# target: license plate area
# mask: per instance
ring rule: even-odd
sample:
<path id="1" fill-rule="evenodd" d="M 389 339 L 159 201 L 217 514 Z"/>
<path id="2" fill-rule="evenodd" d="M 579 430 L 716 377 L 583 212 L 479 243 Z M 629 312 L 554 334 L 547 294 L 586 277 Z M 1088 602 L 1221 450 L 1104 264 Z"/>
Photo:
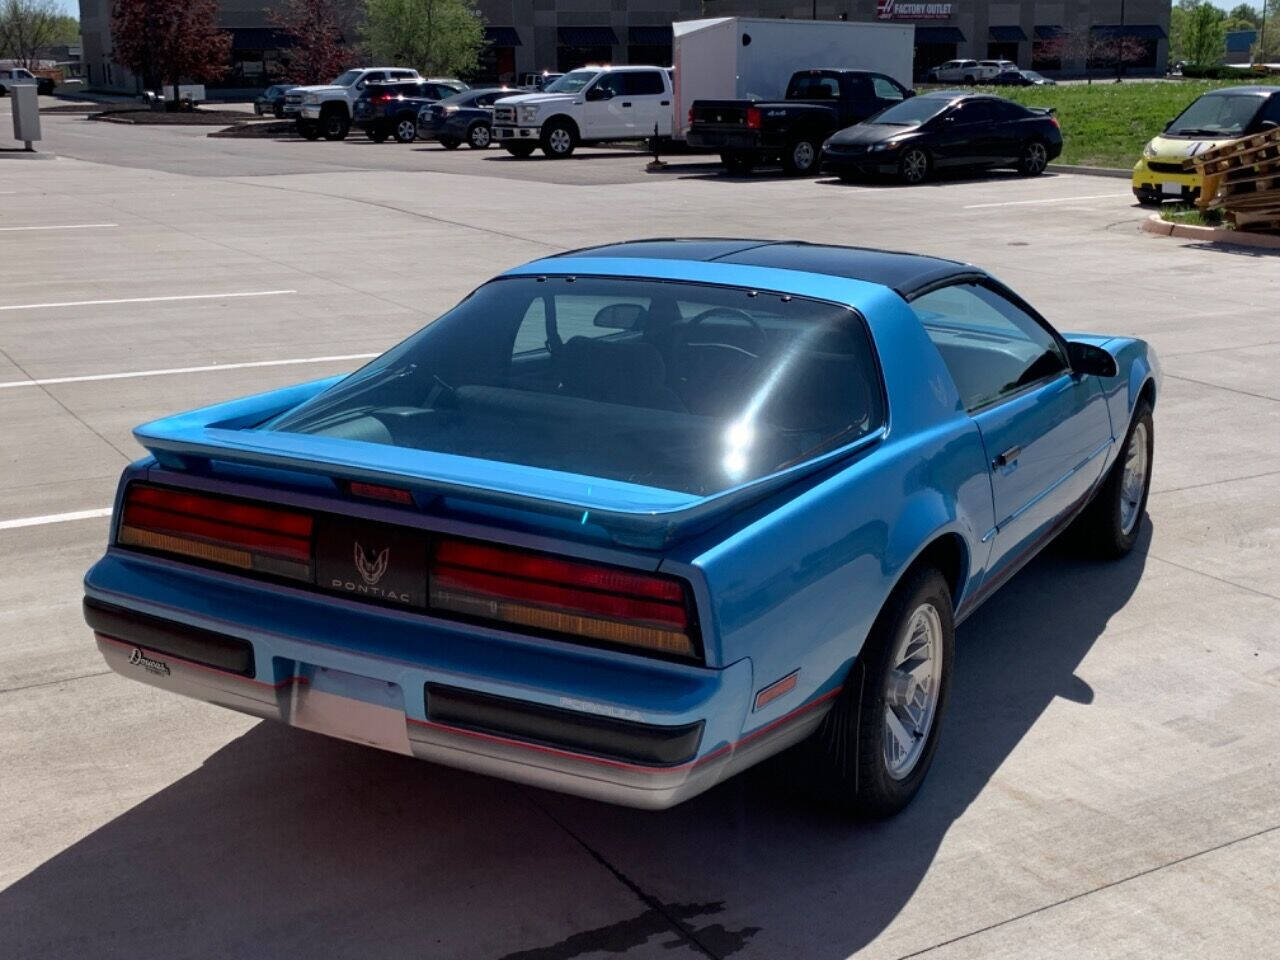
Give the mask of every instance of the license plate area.
<path id="1" fill-rule="evenodd" d="M 427 603 L 428 538 L 424 532 L 379 523 L 327 517 L 316 524 L 316 582 L 322 589 L 360 599 L 395 606 L 425 608 Z"/>
<path id="2" fill-rule="evenodd" d="M 303 664 L 302 676 L 309 682 L 292 686 L 289 720 L 294 727 L 403 754 L 411 754 L 406 725 L 403 693 L 398 684 L 321 667 L 310 668 Z"/>
<path id="3" fill-rule="evenodd" d="M 1182 196 L 1183 187 L 1181 183 L 1173 181 L 1165 181 L 1161 183 L 1161 191 L 1163 195 L 1178 196 Z"/>

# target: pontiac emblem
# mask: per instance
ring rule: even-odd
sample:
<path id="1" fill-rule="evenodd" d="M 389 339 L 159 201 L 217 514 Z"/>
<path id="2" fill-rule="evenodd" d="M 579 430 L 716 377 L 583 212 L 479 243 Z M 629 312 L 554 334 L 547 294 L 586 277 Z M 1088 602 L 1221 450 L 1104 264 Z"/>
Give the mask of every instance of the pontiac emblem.
<path id="1" fill-rule="evenodd" d="M 375 586 L 385 574 L 389 565 L 389 548 L 385 548 L 378 553 L 375 559 L 371 563 L 363 547 L 359 542 L 354 542 L 354 559 L 355 565 L 363 581 L 369 586 Z"/>

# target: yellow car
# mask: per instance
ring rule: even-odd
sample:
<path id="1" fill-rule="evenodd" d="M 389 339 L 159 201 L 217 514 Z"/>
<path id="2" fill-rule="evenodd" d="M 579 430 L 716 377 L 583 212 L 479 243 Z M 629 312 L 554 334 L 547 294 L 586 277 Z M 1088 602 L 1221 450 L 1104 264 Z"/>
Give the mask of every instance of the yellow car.
<path id="1" fill-rule="evenodd" d="M 1189 203 L 1199 197 L 1202 177 L 1192 171 L 1183 169 L 1183 160 L 1233 139 L 1280 126 L 1280 86 L 1238 86 L 1211 91 L 1202 95 L 1166 126 L 1165 131 L 1148 142 L 1133 169 L 1132 182 L 1133 191 L 1139 202 L 1155 204 L 1174 199 Z"/>

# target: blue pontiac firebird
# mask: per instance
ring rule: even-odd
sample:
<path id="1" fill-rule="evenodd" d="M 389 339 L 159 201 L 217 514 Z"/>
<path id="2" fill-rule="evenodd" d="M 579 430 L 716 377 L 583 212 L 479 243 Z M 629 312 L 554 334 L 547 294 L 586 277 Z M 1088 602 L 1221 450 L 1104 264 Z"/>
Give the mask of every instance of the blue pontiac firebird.
<path id="1" fill-rule="evenodd" d="M 1149 488 L 1158 369 L 1152 350 L 1135 338 L 1059 334 L 1026 303 L 980 268 L 900 253 L 786 242 L 697 239 L 644 241 L 587 249 L 526 264 L 482 286 L 450 312 L 353 374 L 279 390 L 159 420 L 135 431 L 151 456 L 127 468 L 119 485 L 108 550 L 86 575 L 84 614 L 110 667 L 141 682 L 304 728 L 495 776 L 639 807 L 668 807 L 795 743 L 832 795 L 858 816 L 886 816 L 908 803 L 932 762 L 951 677 L 954 627 L 1073 520 L 1082 543 L 1111 558 L 1132 548 Z"/>

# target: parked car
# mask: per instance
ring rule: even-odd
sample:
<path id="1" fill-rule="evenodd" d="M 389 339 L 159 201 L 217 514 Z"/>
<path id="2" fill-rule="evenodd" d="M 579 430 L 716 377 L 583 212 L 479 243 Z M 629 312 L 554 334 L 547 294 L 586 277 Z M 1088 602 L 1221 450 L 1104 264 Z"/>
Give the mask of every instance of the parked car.
<path id="1" fill-rule="evenodd" d="M 152 456 L 123 471 L 105 554 L 85 575 L 84 613 L 109 668 L 142 683 L 345 739 L 499 777 L 638 807 L 667 808 L 802 740 L 828 794 L 857 815 L 891 815 L 911 801 L 933 760 L 952 675 L 955 627 L 1072 521 L 1098 556 L 1123 556 L 1140 537 L 1151 473 L 1159 366 L 1146 343 L 1119 335 L 1061 334 L 1015 293 L 973 265 L 899 253 L 761 240 L 661 240 L 591 248 L 527 263 L 482 286 L 450 312 L 355 373 L 268 392 L 149 423 L 134 432 Z"/>
<path id="2" fill-rule="evenodd" d="M 543 90 L 551 83 L 563 76 L 563 73 L 546 71 L 540 72 L 528 72 L 522 75 L 518 85 L 520 90 L 537 92 Z"/>
<path id="3" fill-rule="evenodd" d="M 1139 203 L 1154 204 L 1170 198 L 1190 203 L 1199 197 L 1203 178 L 1192 168 L 1184 168 L 1184 159 L 1233 139 L 1280 126 L 1280 86 L 1238 86 L 1209 91 L 1198 98 L 1166 125 L 1164 131 L 1146 144 L 1133 169 L 1132 188 Z"/>
<path id="4" fill-rule="evenodd" d="M 419 113 L 424 106 L 453 96 L 462 91 L 465 86 L 459 81 L 439 79 L 425 80 L 419 78 L 389 82 L 370 82 L 356 100 L 353 113 L 355 125 L 364 131 L 369 139 L 381 143 L 392 135 L 400 144 L 415 140 Z"/>
<path id="5" fill-rule="evenodd" d="M 730 100 L 697 100 L 691 105 L 687 138 L 689 146 L 717 151 L 729 171 L 743 174 L 759 163 L 780 159 L 785 173 L 803 175 L 817 172 L 822 142 L 838 129 L 861 121 L 890 105 L 914 97 L 914 93 L 884 74 L 860 70 L 808 69 L 792 74 L 782 101 Z"/>
<path id="6" fill-rule="evenodd" d="M 570 156 L 579 145 L 651 137 L 656 129 L 659 138 L 672 136 L 672 82 L 669 69 L 647 66 L 589 67 L 571 71 L 550 84 L 540 93 L 527 93 L 501 99 L 494 106 L 493 136 L 513 157 L 528 158 L 539 146 L 548 158 L 558 159 Z"/>
<path id="7" fill-rule="evenodd" d="M 1015 166 L 1023 175 L 1037 176 L 1061 153 L 1063 140 L 1058 122 L 1050 109 L 1025 107 L 996 96 L 958 91 L 940 91 L 923 94 L 887 109 L 863 123 L 838 132 L 823 145 L 822 169 L 848 180 L 875 173 L 895 175 L 908 184 L 919 184 L 941 169 Z"/>
<path id="8" fill-rule="evenodd" d="M 954 59 L 928 70 L 927 79 L 931 82 L 961 82 L 969 84 L 977 83 L 978 75 L 978 62 L 973 59 Z"/>
<path id="9" fill-rule="evenodd" d="M 1005 70 L 993 77 L 989 82 L 994 85 L 1002 86 L 1006 85 L 1011 86 L 1056 85 L 1056 81 L 1046 77 L 1033 70 L 1015 68 L 1013 69 Z"/>
<path id="10" fill-rule="evenodd" d="M 285 112 L 295 116 L 298 133 L 305 139 L 315 140 L 322 136 L 329 140 L 344 140 L 350 128 L 354 103 L 370 83 L 415 79 L 420 78 L 416 70 L 405 68 L 378 67 L 347 70 L 327 85 L 295 87 L 286 94 Z"/>
<path id="11" fill-rule="evenodd" d="M 975 82 L 981 84 L 993 82 L 996 77 L 1005 72 L 1019 70 L 1017 64 L 1011 61 L 995 59 L 978 60 Z"/>
<path id="12" fill-rule="evenodd" d="M 16 84 L 32 84 L 36 86 L 38 95 L 51 95 L 55 87 L 55 83 L 52 78 L 44 76 L 37 76 L 27 69 L 19 67 L 0 69 L 0 97 L 7 96 L 9 86 Z"/>
<path id="13" fill-rule="evenodd" d="M 254 102 L 255 114 L 260 116 L 269 114 L 279 118 L 285 118 L 285 102 L 287 93 L 296 87 L 291 84 L 277 84 L 268 87 Z"/>
<path id="14" fill-rule="evenodd" d="M 417 117 L 417 135 L 420 140 L 438 142 L 447 149 L 455 149 L 465 142 L 473 149 L 484 149 L 491 145 L 493 106 L 498 99 L 512 96 L 516 91 L 508 87 L 483 89 L 471 89 L 423 107 Z"/>

